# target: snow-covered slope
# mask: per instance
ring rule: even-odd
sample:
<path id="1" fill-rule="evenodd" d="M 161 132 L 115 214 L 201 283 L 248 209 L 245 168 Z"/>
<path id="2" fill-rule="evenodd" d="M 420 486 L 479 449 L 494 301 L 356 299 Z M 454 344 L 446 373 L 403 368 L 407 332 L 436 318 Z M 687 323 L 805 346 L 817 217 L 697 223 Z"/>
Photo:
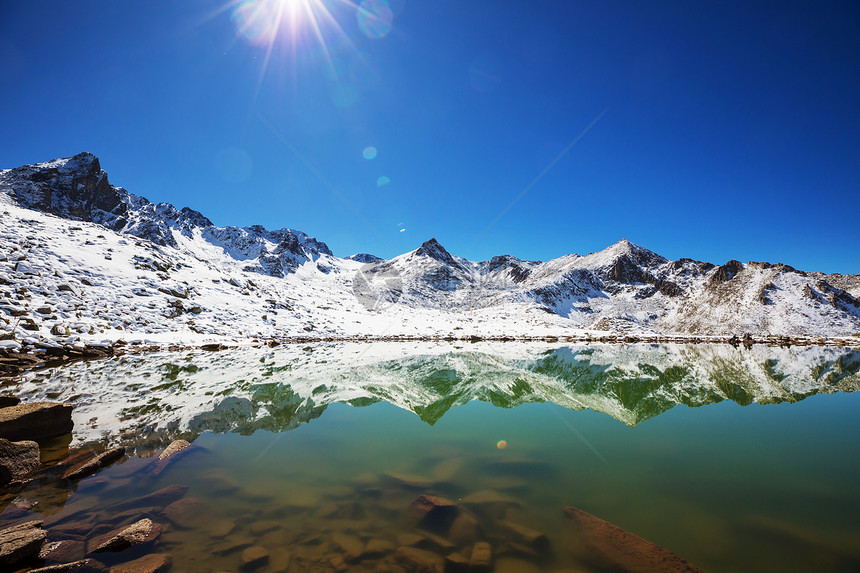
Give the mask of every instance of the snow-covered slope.
<path id="1" fill-rule="evenodd" d="M 784 265 L 732 261 L 720 266 L 688 259 L 672 261 L 625 240 L 587 256 L 567 255 L 547 262 L 525 261 L 507 255 L 476 263 L 453 255 L 433 238 L 415 250 L 386 261 L 367 253 L 337 258 L 323 242 L 293 229 L 268 230 L 260 226 L 217 227 L 198 211 L 150 201 L 110 184 L 95 155 L 83 153 L 70 158 L 0 171 L 0 338 L 0 345 L 13 348 L 22 340 L 148 340 L 172 342 L 294 336 L 332 337 L 397 335 L 510 336 L 573 335 L 584 331 L 654 333 L 849 336 L 860 331 L 860 276 L 805 273 Z"/>

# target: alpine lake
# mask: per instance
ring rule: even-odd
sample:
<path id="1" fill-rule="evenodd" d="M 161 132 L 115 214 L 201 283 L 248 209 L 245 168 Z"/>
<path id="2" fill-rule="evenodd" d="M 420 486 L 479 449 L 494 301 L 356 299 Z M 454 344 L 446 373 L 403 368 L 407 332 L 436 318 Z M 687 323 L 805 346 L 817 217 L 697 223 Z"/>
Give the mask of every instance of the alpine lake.
<path id="1" fill-rule="evenodd" d="M 630 344 L 423 343 L 342 343 L 128 355 L 34 370 L 1 390 L 27 401 L 61 401 L 74 405 L 74 433 L 41 443 L 43 467 L 32 481 L 0 497 L 0 527 L 42 519 L 49 541 L 72 540 L 65 558 L 82 558 L 95 537 L 146 517 L 162 526 L 155 541 L 117 553 L 95 555 L 109 568 L 149 554 L 169 554 L 176 572 L 258 571 L 262 573 L 493 571 L 497 573 L 661 571 L 761 572 L 860 571 L 860 350 L 833 347 Z M 122 445 L 128 454 L 97 473 L 77 481 L 61 478 L 70 455 L 82 448 L 101 449 Z M 178 438 L 192 444 L 162 463 L 155 457 Z M 18 569 L 22 572 L 53 563 L 49 558 Z"/>

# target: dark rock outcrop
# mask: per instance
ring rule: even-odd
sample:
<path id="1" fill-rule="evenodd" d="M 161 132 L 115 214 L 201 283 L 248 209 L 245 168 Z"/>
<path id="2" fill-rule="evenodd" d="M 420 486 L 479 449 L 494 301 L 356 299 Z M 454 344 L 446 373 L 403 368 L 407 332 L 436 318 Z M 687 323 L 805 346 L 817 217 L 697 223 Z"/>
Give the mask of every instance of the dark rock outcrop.
<path id="1" fill-rule="evenodd" d="M 7 485 L 11 482 L 21 480 L 36 470 L 40 464 L 40 452 L 38 444 L 33 441 L 23 441 L 13 442 L 6 439 L 0 438 L 0 487 Z"/>
<path id="2" fill-rule="evenodd" d="M 72 412 L 72 406 L 69 404 L 42 402 L 35 403 L 21 404 L 0 409 L 0 437 L 10 440 L 20 440 L 25 439 L 34 440 L 67 434 L 73 429 Z"/>
<path id="3" fill-rule="evenodd" d="M 733 259 L 721 266 L 716 268 L 710 279 L 710 284 L 714 285 L 727 282 L 733 278 L 743 270 L 743 264 L 739 261 Z"/>

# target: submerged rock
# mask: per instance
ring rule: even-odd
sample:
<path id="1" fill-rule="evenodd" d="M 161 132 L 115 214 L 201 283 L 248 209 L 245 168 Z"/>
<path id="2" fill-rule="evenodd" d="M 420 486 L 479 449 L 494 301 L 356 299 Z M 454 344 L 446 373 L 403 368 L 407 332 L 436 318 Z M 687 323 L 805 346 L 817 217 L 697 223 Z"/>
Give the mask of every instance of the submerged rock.
<path id="1" fill-rule="evenodd" d="M 0 530 L 0 566 L 10 566 L 15 565 L 35 555 L 46 540 L 47 534 L 42 528 L 42 521 L 31 521 Z"/>
<path id="2" fill-rule="evenodd" d="M 483 539 L 483 530 L 477 519 L 467 512 L 461 512 L 452 523 L 448 533 L 448 538 L 454 543 L 459 546 L 469 546 Z"/>
<path id="3" fill-rule="evenodd" d="M 81 573 L 104 573 L 108 570 L 102 563 L 90 558 L 80 560 L 68 563 L 52 565 L 32 570 L 28 573 L 64 573 L 68 572 Z"/>
<path id="4" fill-rule="evenodd" d="M 252 546 L 242 551 L 240 558 L 240 568 L 243 570 L 252 570 L 261 567 L 269 562 L 270 554 L 268 550 L 259 546 Z"/>
<path id="5" fill-rule="evenodd" d="M 456 503 L 446 498 L 429 495 L 421 495 L 411 503 L 409 510 L 410 517 L 415 524 L 430 531 L 443 533 L 447 532 L 452 523 L 457 516 L 458 510 Z"/>
<path id="6" fill-rule="evenodd" d="M 473 571 L 484 571 L 488 572 L 492 570 L 492 548 L 488 542 L 478 542 L 473 547 L 469 562 L 470 568 Z"/>
<path id="7" fill-rule="evenodd" d="M 444 565 L 444 559 L 435 553 L 413 547 L 399 547 L 395 553 L 395 559 L 407 569 L 416 573 L 442 573 Z"/>
<path id="8" fill-rule="evenodd" d="M 100 469 L 106 467 L 115 461 L 121 459 L 125 454 L 125 447 L 117 447 L 98 454 L 69 468 L 63 475 L 64 479 L 78 480 L 97 472 Z"/>
<path id="9" fill-rule="evenodd" d="M 540 532 L 518 524 L 506 521 L 503 521 L 498 524 L 501 530 L 514 540 L 538 552 L 543 552 L 548 551 L 550 543 L 546 535 Z"/>
<path id="10" fill-rule="evenodd" d="M 110 573 L 161 573 L 169 570 L 172 564 L 172 556 L 168 554 L 158 553 L 153 553 L 130 562 L 114 566 L 110 568 Z"/>
<path id="11" fill-rule="evenodd" d="M 188 486 L 173 485 L 161 489 L 148 495 L 118 503 L 110 508 L 113 511 L 120 511 L 131 508 L 156 506 L 157 507 L 163 507 L 170 503 L 183 497 L 188 490 Z"/>
<path id="12" fill-rule="evenodd" d="M 163 513 L 172 523 L 182 528 L 191 529 L 202 526 L 208 519 L 209 508 L 207 504 L 200 500 L 195 498 L 186 498 L 174 502 L 164 508 Z"/>
<path id="13" fill-rule="evenodd" d="M 71 418 L 72 408 L 71 404 L 41 402 L 35 403 L 21 404 L 0 408 L 0 437 L 10 440 L 34 440 L 66 434 L 73 430 L 73 423 Z"/>
<path id="14" fill-rule="evenodd" d="M 90 544 L 91 549 L 89 553 L 114 552 L 122 551 L 130 547 L 153 542 L 160 534 L 162 530 L 161 526 L 157 523 L 148 518 L 144 518 L 128 526 L 114 530 L 94 540 Z"/>
<path id="15" fill-rule="evenodd" d="M 701 569 L 668 550 L 579 509 L 568 506 L 563 509 L 569 525 L 568 534 L 565 539 L 568 548 L 582 553 L 580 557 L 588 560 L 603 568 L 618 569 L 632 573 L 704 573 Z"/>
<path id="16" fill-rule="evenodd" d="M 49 542 L 44 544 L 38 554 L 38 558 L 50 563 L 68 563 L 84 559 L 86 551 L 86 546 L 84 542 L 77 540 L 66 539 L 64 540 Z"/>
<path id="17" fill-rule="evenodd" d="M 151 472 L 153 476 L 157 476 L 163 472 L 167 467 L 189 451 L 188 449 L 191 444 L 185 440 L 180 439 L 172 442 L 161 452 L 152 466 Z"/>
<path id="18" fill-rule="evenodd" d="M 0 438 L 0 487 L 7 485 L 11 482 L 21 480 L 37 469 L 40 464 L 40 452 L 38 444 L 33 441 L 23 441 L 13 442 L 6 439 Z"/>

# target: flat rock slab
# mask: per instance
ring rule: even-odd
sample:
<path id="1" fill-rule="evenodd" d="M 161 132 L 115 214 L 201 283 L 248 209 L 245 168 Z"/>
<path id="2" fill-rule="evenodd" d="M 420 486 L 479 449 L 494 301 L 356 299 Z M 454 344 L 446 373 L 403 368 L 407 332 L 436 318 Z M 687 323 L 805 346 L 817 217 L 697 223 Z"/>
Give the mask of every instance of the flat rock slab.
<path id="1" fill-rule="evenodd" d="M 0 566 L 12 566 L 36 554 L 46 539 L 47 533 L 43 530 L 41 521 L 31 521 L 0 530 Z"/>
<path id="2" fill-rule="evenodd" d="M 122 551 L 130 547 L 153 542 L 160 534 L 162 529 L 160 525 L 148 518 L 144 518 L 126 527 L 119 528 L 97 538 L 90 543 L 90 553 L 111 552 L 115 552 Z"/>
<path id="3" fill-rule="evenodd" d="M 0 409 L 0 437 L 10 440 L 33 440 L 67 434 L 73 430 L 72 411 L 72 405 L 60 403 L 39 402 L 11 406 Z"/>
<path id="4" fill-rule="evenodd" d="M 395 560 L 410 571 L 417 573 L 442 573 L 444 568 L 444 559 L 435 553 L 413 547 L 399 547 L 395 553 Z"/>
<path id="5" fill-rule="evenodd" d="M 498 525 L 510 538 L 538 552 L 548 551 L 550 544 L 549 539 L 543 533 L 521 525 L 507 521 L 501 521 Z"/>
<path id="6" fill-rule="evenodd" d="M 169 570 L 172 564 L 172 555 L 156 553 L 150 554 L 130 562 L 114 566 L 110 568 L 110 573 L 161 573 Z"/>
<path id="7" fill-rule="evenodd" d="M 0 486 L 4 486 L 14 481 L 19 481 L 38 469 L 40 462 L 40 452 L 38 444 L 33 441 L 19 441 L 15 442 L 0 438 Z"/>
<path id="8" fill-rule="evenodd" d="M 116 504 L 110 508 L 113 511 L 120 511 L 133 508 L 142 507 L 163 507 L 183 497 L 189 489 L 188 486 L 173 485 L 161 489 L 144 496 Z"/>
<path id="9" fill-rule="evenodd" d="M 64 573 L 68 572 L 79 573 L 104 573 L 108 570 L 103 564 L 93 559 L 89 558 L 63 564 L 58 564 L 31 570 L 29 573 Z"/>
<path id="10" fill-rule="evenodd" d="M 78 480 L 93 474 L 99 470 L 122 458 L 125 454 L 125 447 L 117 447 L 98 454 L 75 465 L 70 468 L 64 473 L 63 478 L 66 479 Z"/>
<path id="11" fill-rule="evenodd" d="M 182 528 L 189 529 L 201 527 L 209 521 L 209 506 L 204 502 L 195 498 L 185 498 L 174 502 L 164 508 L 163 512 L 164 516 L 176 525 Z"/>
<path id="12" fill-rule="evenodd" d="M 256 569 L 268 563 L 270 558 L 270 554 L 268 550 L 259 546 L 252 546 L 242 551 L 240 558 L 240 568 L 245 571 Z"/>
<path id="13" fill-rule="evenodd" d="M 586 552 L 585 557 L 594 561 L 600 566 L 618 568 L 631 573 L 705 573 L 701 569 L 668 550 L 579 509 L 567 505 L 564 509 L 564 514 L 573 530 L 570 542 L 571 546 L 581 545 Z"/>
<path id="14" fill-rule="evenodd" d="M 86 546 L 83 541 L 66 539 L 67 540 L 54 541 L 46 543 L 42 546 L 37 557 L 49 563 L 68 563 L 84 559 L 86 551 Z"/>

